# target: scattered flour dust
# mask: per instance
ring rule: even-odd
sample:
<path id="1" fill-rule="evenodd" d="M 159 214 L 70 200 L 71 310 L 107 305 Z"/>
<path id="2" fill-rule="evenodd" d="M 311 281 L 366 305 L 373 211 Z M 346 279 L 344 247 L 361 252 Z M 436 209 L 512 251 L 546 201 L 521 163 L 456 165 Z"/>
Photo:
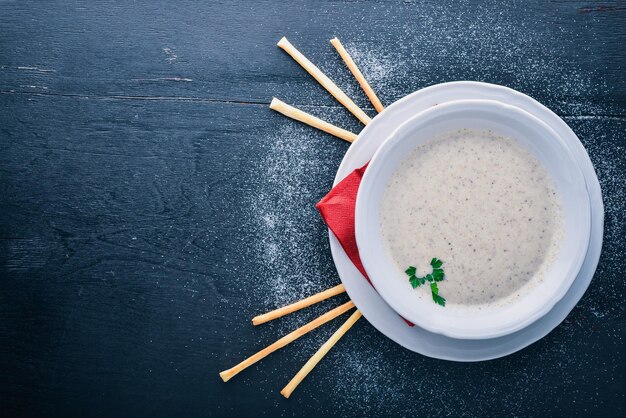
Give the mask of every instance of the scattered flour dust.
<path id="1" fill-rule="evenodd" d="M 372 40 L 372 25 L 356 25 L 347 33 L 342 21 L 328 27 L 329 34 L 335 31 L 386 106 L 415 90 L 438 83 L 464 79 L 503 84 L 531 95 L 564 117 L 587 147 L 601 182 L 606 210 L 605 247 L 598 272 L 585 297 L 567 320 L 547 337 L 519 353 L 496 361 L 471 365 L 432 360 L 413 353 L 388 340 L 361 320 L 298 389 L 300 399 L 324 386 L 336 394 L 325 408 L 340 408 L 354 415 L 402 410 L 405 414 L 429 411 L 429 415 L 477 415 L 492 413 L 488 408 L 497 394 L 507 394 L 498 403 L 506 405 L 507 413 L 543 414 L 554 410 L 557 405 L 545 410 L 548 401 L 568 390 L 575 392 L 580 381 L 578 370 L 597 366 L 604 357 L 602 371 L 593 376 L 615 376 L 620 357 L 611 355 L 619 349 L 621 337 L 618 331 L 611 340 L 605 327 L 599 331 L 610 356 L 588 347 L 590 329 L 607 316 L 620 315 L 625 284 L 609 266 L 625 257 L 621 243 L 624 231 L 626 169 L 616 156 L 625 151 L 624 120 L 595 119 L 595 115 L 613 112 L 617 104 L 592 102 L 592 97 L 606 97 L 607 83 L 592 70 L 582 69 L 576 64 L 589 49 L 560 25 L 538 25 L 535 10 L 529 10 L 524 20 L 510 7 L 525 8 L 524 3 L 499 3 L 497 7 L 464 1 L 456 7 L 443 7 L 438 3 L 403 3 L 410 18 L 398 21 L 398 8 L 373 6 L 362 10 L 364 21 L 393 21 L 396 26 L 389 34 L 379 30 L 376 41 Z M 337 284 L 325 228 L 314 205 L 328 191 L 347 146 L 340 142 L 285 118 L 270 137 L 264 138 L 255 168 L 260 177 L 246 204 L 251 208 L 247 222 L 253 237 L 246 250 L 258 267 L 258 286 L 247 295 L 256 306 L 272 309 Z M 372 110 L 334 51 L 327 52 L 322 44 L 319 51 L 307 50 L 306 54 L 334 79 L 358 104 Z M 337 108 L 317 107 L 310 112 L 336 123 Z M 605 397 L 597 393 L 584 393 L 587 404 L 601 405 Z M 287 318 L 284 330 L 292 330 L 293 321 Z M 320 340 L 312 335 L 310 351 Z M 561 384 L 554 387 L 554 376 L 559 376 Z"/>
<path id="2" fill-rule="evenodd" d="M 401 26 L 389 36 L 381 35 L 374 41 L 366 34 L 360 32 L 373 29 L 368 25 L 355 29 L 360 33 L 344 36 L 342 42 L 385 105 L 389 104 L 418 89 L 443 82 L 462 80 L 475 80 L 505 85 L 546 101 L 546 105 L 560 114 L 580 115 L 608 110 L 609 104 L 590 103 L 589 97 L 601 90 L 608 90 L 607 82 L 597 75 L 595 70 L 582 69 L 575 63 L 590 52 L 562 27 L 550 25 L 538 25 L 534 22 L 510 18 L 507 8 L 514 7 L 513 3 L 491 6 L 475 2 L 463 1 L 455 7 L 464 10 L 462 18 L 451 18 L 451 9 L 434 4 L 411 5 L 423 9 L 416 15 L 413 9 L 410 18 L 396 23 Z M 378 7 L 379 20 L 397 19 L 397 11 Z M 362 94 L 353 83 L 348 89 L 351 95 L 361 98 Z M 351 75 L 337 74 L 343 88 Z M 560 40 L 553 42 L 545 41 L 556 37 Z M 326 68 L 331 66 L 325 62 L 321 64 Z M 344 69 L 332 72 L 333 76 Z"/>
<path id="3" fill-rule="evenodd" d="M 249 254 L 259 266 L 257 286 L 250 292 L 255 305 L 268 310 L 293 302 L 339 283 L 329 250 L 325 226 L 314 205 L 330 190 L 338 162 L 345 151 L 346 144 L 298 123 L 282 120 L 281 126 L 276 128 L 276 134 L 264 140 L 258 160 L 254 162 L 258 178 L 253 192 L 249 194 L 249 201 L 245 203 L 250 209 L 247 222 L 255 237 L 249 244 Z M 292 322 L 288 316 L 285 321 L 288 327 Z"/>
<path id="4" fill-rule="evenodd" d="M 615 267 L 622 265 L 626 256 L 626 249 L 623 244 L 623 238 L 626 233 L 626 192 L 624 186 L 626 182 L 626 162 L 622 157 L 626 152 L 626 119 L 608 118 L 566 117 L 565 120 L 577 134 L 585 146 L 595 168 L 601 186 L 605 215 L 605 223 L 603 245 L 600 262 L 592 283 L 577 307 L 597 318 L 616 317 L 623 311 L 624 283 Z"/>

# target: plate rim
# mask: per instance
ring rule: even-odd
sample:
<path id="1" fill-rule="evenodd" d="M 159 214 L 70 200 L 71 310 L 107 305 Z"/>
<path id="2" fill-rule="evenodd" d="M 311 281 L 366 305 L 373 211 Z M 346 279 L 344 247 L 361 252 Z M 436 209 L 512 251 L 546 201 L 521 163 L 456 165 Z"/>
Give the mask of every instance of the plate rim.
<path id="1" fill-rule="evenodd" d="M 399 125 L 381 144 L 376 151 L 363 177 L 357 198 L 355 213 L 355 232 L 358 249 L 370 253 L 362 261 L 375 288 L 388 305 L 407 319 L 419 324 L 421 328 L 456 339 L 488 339 L 495 338 L 516 332 L 544 316 L 564 297 L 580 271 L 587 253 L 591 231 L 591 205 L 584 175 L 573 153 L 558 133 L 542 120 L 522 109 L 498 101 L 482 99 L 467 99 L 465 100 L 452 100 L 420 111 Z M 422 321 L 414 309 L 415 303 L 412 298 L 404 297 L 382 285 L 385 280 L 368 270 L 368 266 L 381 273 L 379 253 L 384 250 L 382 243 L 371 240 L 372 224 L 363 216 L 371 211 L 365 206 L 372 196 L 363 196 L 362 190 L 371 186 L 379 177 L 383 168 L 379 165 L 374 167 L 375 162 L 383 155 L 390 152 L 389 145 L 398 146 L 398 136 L 404 130 L 414 130 L 409 126 L 422 123 L 434 117 L 440 117 L 441 113 L 461 113 L 476 110 L 486 112 L 499 117 L 509 117 L 525 123 L 535 124 L 549 136 L 538 143 L 546 149 L 552 149 L 563 157 L 559 161 L 567 161 L 567 170 L 576 180 L 574 191 L 577 201 L 574 210 L 580 215 L 575 228 L 571 228 L 569 233 L 580 234 L 574 238 L 570 237 L 571 263 L 559 272 L 559 282 L 554 282 L 553 293 L 542 295 L 526 304 L 517 304 L 513 311 L 502 315 L 509 315 L 506 323 L 499 323 L 492 318 L 484 318 L 479 322 L 484 325 L 490 322 L 494 328 L 484 328 L 480 331 L 470 323 L 465 323 L 463 317 L 458 325 L 453 323 L 448 327 L 441 326 L 440 320 L 428 321 L 429 314 Z M 431 303 L 424 309 L 432 309 L 435 305 Z M 517 318 L 513 320 L 512 313 L 517 311 Z M 374 170 L 376 175 L 369 171 Z"/>
<path id="2" fill-rule="evenodd" d="M 398 100 L 386 108 L 399 107 L 414 100 L 431 103 L 427 107 L 438 104 L 434 99 L 455 90 L 453 101 L 462 98 L 482 98 L 502 101 L 507 104 L 513 104 L 544 120 L 544 116 L 559 126 L 553 126 L 563 138 L 575 155 L 584 175 L 592 207 L 592 230 L 589 247 L 582 269 L 567 294 L 545 317 L 533 324 L 515 333 L 493 339 L 481 340 L 459 340 L 423 331 L 417 348 L 414 339 L 406 337 L 418 331 L 414 328 L 409 328 L 397 315 L 392 322 L 402 325 L 401 332 L 390 331 L 389 326 L 374 313 L 371 307 L 359 308 L 368 321 L 384 335 L 406 348 L 429 357 L 459 362 L 482 361 L 503 357 L 518 351 L 541 339 L 560 324 L 583 296 L 591 281 L 599 261 L 603 237 L 604 211 L 600 186 L 595 170 L 587 152 L 575 133 L 560 117 L 543 105 L 529 96 L 505 86 L 473 81 L 455 81 L 430 86 L 412 93 Z M 376 297 L 389 308 L 348 259 L 336 238 L 329 229 L 329 236 L 331 251 L 336 268 L 342 282 L 345 286 L 348 294 L 357 306 L 362 305 L 361 295 L 355 296 L 362 291 Z M 384 111 L 374 117 L 371 123 L 362 130 L 358 138 L 348 150 L 338 168 L 334 181 L 334 186 L 355 169 L 365 164 L 368 159 L 359 161 L 357 151 L 361 147 L 358 142 L 377 124 L 384 123 Z M 486 354 L 479 344 L 499 347 Z M 346 279 L 348 275 L 359 276 L 353 283 Z M 464 341 L 467 346 L 459 349 L 458 345 Z"/>

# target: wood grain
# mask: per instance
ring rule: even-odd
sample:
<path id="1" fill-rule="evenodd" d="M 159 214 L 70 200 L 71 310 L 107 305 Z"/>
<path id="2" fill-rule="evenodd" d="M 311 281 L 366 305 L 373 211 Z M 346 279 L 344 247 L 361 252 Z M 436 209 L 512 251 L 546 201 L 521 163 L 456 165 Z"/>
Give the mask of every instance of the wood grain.
<path id="1" fill-rule="evenodd" d="M 626 32 L 624 2 L 540 1 L 324 1 L 192 2 L 137 1 L 131 2 L 63 0 L 54 2 L 0 2 L 0 302 L 0 411 L 7 416 L 248 416 L 269 415 L 528 416 L 625 415 L 623 344 L 626 332 L 623 302 L 626 292 L 623 244 L 626 204 L 623 198 L 626 137 Z M 348 144 L 268 110 L 272 95 L 355 133 L 363 127 L 274 44 L 285 34 L 369 114 L 375 111 L 327 40 L 337 35 L 385 105 L 415 90 L 443 81 L 473 79 L 508 85 L 534 97 L 561 115 L 586 145 L 601 178 L 607 214 L 604 249 L 598 272 L 583 300 L 563 324 L 543 340 L 508 358 L 479 364 L 459 364 L 423 358 L 386 339 L 363 320 L 286 403 L 277 392 L 330 334 L 322 328 L 285 348 L 226 385 L 215 375 L 264 342 L 272 341 L 348 299 L 341 295 L 259 328 L 249 324 L 250 317 L 284 303 L 277 285 L 295 291 L 290 301 L 337 284 L 325 228 L 313 206 L 327 192 Z M 270 213 L 295 222 L 278 224 L 268 233 L 252 204 L 267 210 L 286 206 L 292 214 Z M 279 147 L 304 136 L 307 147 L 286 153 Z M 271 259 L 271 245 L 276 245 L 283 264 Z M 256 250 L 271 237 L 266 253 Z M 435 389 L 438 396 L 414 396 Z"/>

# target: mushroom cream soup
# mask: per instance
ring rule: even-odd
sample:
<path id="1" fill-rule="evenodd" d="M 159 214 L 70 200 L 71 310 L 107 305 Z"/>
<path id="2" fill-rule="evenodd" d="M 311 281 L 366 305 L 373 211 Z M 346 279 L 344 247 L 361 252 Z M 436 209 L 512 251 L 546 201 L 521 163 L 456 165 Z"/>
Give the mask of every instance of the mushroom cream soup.
<path id="1" fill-rule="evenodd" d="M 543 279 L 546 271 L 557 257 L 563 232 L 563 223 L 559 198 L 549 174 L 537 159 L 513 140 L 490 131 L 461 130 L 446 133 L 416 148 L 399 166 L 391 178 L 384 196 L 381 209 L 381 232 L 388 251 L 406 281 L 404 270 L 414 265 L 422 275 L 430 272 L 429 260 L 434 257 L 444 260 L 445 280 L 439 285 L 440 293 L 449 304 L 463 305 L 506 304 L 517 298 Z M 428 297 L 430 291 L 426 285 L 414 290 L 422 297 Z"/>

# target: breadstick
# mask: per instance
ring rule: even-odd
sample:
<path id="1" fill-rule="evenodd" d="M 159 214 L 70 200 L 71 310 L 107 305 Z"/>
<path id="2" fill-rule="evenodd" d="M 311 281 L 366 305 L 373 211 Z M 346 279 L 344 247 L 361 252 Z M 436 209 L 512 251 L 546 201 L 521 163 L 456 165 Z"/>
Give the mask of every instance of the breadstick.
<path id="1" fill-rule="evenodd" d="M 350 99 L 345 93 L 316 66 L 312 63 L 301 53 L 284 37 L 276 44 L 286 52 L 312 76 L 334 97 L 365 125 L 367 125 L 372 119 Z"/>
<path id="2" fill-rule="evenodd" d="M 317 351 L 305 364 L 301 369 L 283 389 L 280 393 L 287 399 L 295 389 L 302 381 L 313 369 L 339 340 L 352 326 L 361 316 L 360 310 L 356 310 L 349 318 Z"/>
<path id="3" fill-rule="evenodd" d="M 350 301 L 322 315 L 305 325 L 293 331 L 267 347 L 248 358 L 232 368 L 224 371 L 220 373 L 220 377 L 226 382 L 243 370 L 281 348 L 294 341 L 302 336 L 354 307 L 354 303 Z"/>
<path id="4" fill-rule="evenodd" d="M 345 288 L 343 284 L 341 284 L 291 304 L 255 317 L 252 320 L 253 325 L 259 325 L 270 321 L 296 311 L 314 304 L 339 294 L 345 292 Z"/>
<path id="5" fill-rule="evenodd" d="M 286 116 L 321 130 L 344 140 L 351 143 L 357 138 L 357 135 L 351 132 L 338 127 L 298 109 L 283 102 L 276 98 L 273 98 L 270 104 L 270 108 Z"/>
<path id="6" fill-rule="evenodd" d="M 375 93 L 349 54 L 338 39 L 336 37 L 329 42 L 333 45 L 340 55 L 349 69 L 352 73 L 374 106 L 377 112 L 383 112 L 384 107 Z"/>

